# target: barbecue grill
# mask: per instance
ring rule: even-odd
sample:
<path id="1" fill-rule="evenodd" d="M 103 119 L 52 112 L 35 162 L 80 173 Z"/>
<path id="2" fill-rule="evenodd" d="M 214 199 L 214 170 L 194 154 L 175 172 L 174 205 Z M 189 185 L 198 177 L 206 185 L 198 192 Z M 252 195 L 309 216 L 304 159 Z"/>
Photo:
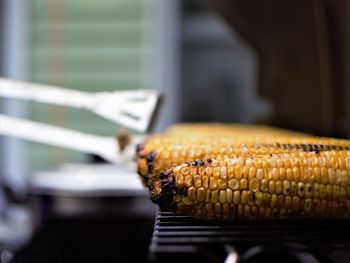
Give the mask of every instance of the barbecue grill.
<path id="1" fill-rule="evenodd" d="M 335 220 L 261 221 L 209 221 L 197 220 L 193 218 L 172 213 L 159 211 L 156 216 L 153 235 L 149 249 L 150 260 L 154 262 L 249 262 L 350 262 L 350 220 Z"/>

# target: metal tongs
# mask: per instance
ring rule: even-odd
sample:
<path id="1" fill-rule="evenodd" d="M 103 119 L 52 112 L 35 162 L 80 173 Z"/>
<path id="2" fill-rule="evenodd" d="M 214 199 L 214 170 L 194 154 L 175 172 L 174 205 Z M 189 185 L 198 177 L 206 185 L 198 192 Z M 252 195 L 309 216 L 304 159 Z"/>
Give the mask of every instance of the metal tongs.
<path id="1" fill-rule="evenodd" d="M 13 98 L 88 110 L 104 118 L 140 132 L 148 132 L 152 123 L 158 107 L 160 96 L 158 92 L 153 90 L 134 90 L 92 93 L 46 85 L 30 83 L 2 78 L 0 78 L 0 97 Z M 121 163 L 129 161 L 134 157 L 135 151 L 135 145 L 143 140 L 145 136 L 134 136 L 130 138 L 130 142 L 125 147 L 118 144 L 115 137 L 110 137 L 94 135 L 23 119 L 0 114 L 0 135 L 11 136 L 31 141 L 70 149 L 97 155 L 108 161 L 115 163 Z"/>

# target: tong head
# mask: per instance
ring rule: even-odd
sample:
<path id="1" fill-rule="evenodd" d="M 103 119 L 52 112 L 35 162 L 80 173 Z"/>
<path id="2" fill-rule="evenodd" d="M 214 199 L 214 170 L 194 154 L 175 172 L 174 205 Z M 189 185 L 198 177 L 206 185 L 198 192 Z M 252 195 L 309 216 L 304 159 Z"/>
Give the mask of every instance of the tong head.
<path id="1" fill-rule="evenodd" d="M 149 132 L 153 125 L 156 114 L 159 109 L 161 96 L 156 90 L 131 90 L 129 91 L 99 92 L 94 94 L 94 103 L 91 105 L 90 110 L 103 117 L 114 122 L 116 122 L 126 127 L 142 132 Z"/>

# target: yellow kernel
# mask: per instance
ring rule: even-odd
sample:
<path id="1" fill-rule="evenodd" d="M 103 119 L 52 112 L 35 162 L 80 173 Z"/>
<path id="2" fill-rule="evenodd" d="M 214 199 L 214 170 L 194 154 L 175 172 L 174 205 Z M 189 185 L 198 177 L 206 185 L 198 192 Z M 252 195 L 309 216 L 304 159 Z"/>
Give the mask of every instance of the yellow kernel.
<path id="1" fill-rule="evenodd" d="M 218 189 L 226 189 L 227 188 L 227 184 L 226 180 L 220 179 L 218 179 Z"/>
<path id="2" fill-rule="evenodd" d="M 277 205 L 278 198 L 276 194 L 272 194 L 271 197 L 271 207 L 276 207 Z"/>
<path id="3" fill-rule="evenodd" d="M 242 166 L 240 165 L 236 165 L 234 170 L 235 172 L 235 178 L 239 180 L 240 178 L 241 180 L 242 174 Z"/>
<path id="4" fill-rule="evenodd" d="M 242 171 L 242 173 L 243 171 L 242 176 L 244 179 L 248 179 L 248 176 L 250 167 L 248 166 L 243 166 Z"/>
<path id="5" fill-rule="evenodd" d="M 219 197 L 219 202 L 223 204 L 226 202 L 226 191 L 224 190 L 220 190 Z"/>
<path id="6" fill-rule="evenodd" d="M 348 184 L 348 179 L 347 172 L 346 170 L 342 170 L 341 175 L 341 185 L 342 187 L 346 187 Z"/>
<path id="7" fill-rule="evenodd" d="M 245 179 L 241 179 L 240 182 L 240 189 L 243 190 L 248 188 L 248 181 Z"/>
<path id="8" fill-rule="evenodd" d="M 267 193 L 263 193 L 263 206 L 270 206 L 271 202 L 271 195 Z"/>
<path id="9" fill-rule="evenodd" d="M 293 181 L 293 173 L 291 168 L 287 168 L 286 171 L 286 179 L 289 181 Z"/>
<path id="10" fill-rule="evenodd" d="M 254 178 L 250 180 L 249 183 L 249 189 L 253 192 L 257 192 L 259 189 L 259 181 L 255 178 Z"/>
<path id="11" fill-rule="evenodd" d="M 176 178 L 176 183 L 180 186 L 184 186 L 185 183 L 184 176 L 183 177 L 180 173 L 180 175 L 177 175 Z"/>
<path id="12" fill-rule="evenodd" d="M 275 182 L 273 181 L 269 181 L 269 193 L 271 194 L 275 192 Z"/>
<path id="13" fill-rule="evenodd" d="M 227 179 L 227 167 L 225 166 L 221 166 L 220 173 L 220 178 L 223 179 Z"/>
<path id="14" fill-rule="evenodd" d="M 190 187 L 188 190 L 188 195 L 190 199 L 195 200 L 196 200 L 196 188 L 194 187 Z"/>
<path id="15" fill-rule="evenodd" d="M 297 182 L 300 181 L 300 169 L 297 167 L 293 167 L 293 180 Z"/>
<path id="16" fill-rule="evenodd" d="M 277 181 L 278 180 L 280 179 L 279 175 L 279 171 L 278 168 L 273 168 L 272 171 L 272 176 L 273 180 Z"/>
<path id="17" fill-rule="evenodd" d="M 233 166 L 229 166 L 227 170 L 228 178 L 232 178 L 234 175 L 234 167 Z"/>
<path id="18" fill-rule="evenodd" d="M 211 198 L 211 190 L 206 190 L 205 202 L 208 203 L 210 202 Z"/>
<path id="19" fill-rule="evenodd" d="M 198 172 L 198 173 L 200 176 L 204 176 L 206 174 L 205 171 L 205 167 L 203 166 L 201 167 L 199 167 Z"/>
<path id="20" fill-rule="evenodd" d="M 198 173 L 198 168 L 197 167 L 193 167 L 193 165 L 190 169 L 190 175 L 197 175 Z"/>
<path id="21" fill-rule="evenodd" d="M 280 180 L 283 181 L 286 177 L 286 169 L 284 168 L 279 168 L 279 172 Z"/>
<path id="22" fill-rule="evenodd" d="M 183 203 L 187 206 L 192 206 L 193 202 L 192 201 L 189 197 L 183 197 L 182 199 Z"/>
<path id="23" fill-rule="evenodd" d="M 236 204 L 240 204 L 240 191 L 234 191 L 233 194 L 233 203 Z"/>
<path id="24" fill-rule="evenodd" d="M 210 189 L 213 190 L 217 189 L 218 185 L 218 181 L 217 178 L 213 177 L 211 177 L 210 180 Z"/>
<path id="25" fill-rule="evenodd" d="M 219 194 L 218 190 L 214 190 L 216 191 L 212 191 L 211 196 L 211 201 L 212 203 L 216 203 L 217 202 L 219 197 Z"/>
<path id="26" fill-rule="evenodd" d="M 255 178 L 256 172 L 256 171 L 255 167 L 250 167 L 249 170 L 249 175 L 248 176 L 249 180 Z"/>
<path id="27" fill-rule="evenodd" d="M 255 195 L 255 205 L 259 207 L 262 205 L 263 199 L 263 193 L 259 192 L 256 192 Z"/>
<path id="28" fill-rule="evenodd" d="M 194 178 L 194 185 L 197 189 L 198 188 L 202 186 L 202 180 L 200 175 L 195 175 Z"/>
<path id="29" fill-rule="evenodd" d="M 197 189 L 197 199 L 198 201 L 203 202 L 205 199 L 205 194 L 206 192 L 204 188 L 202 187 L 201 187 Z"/>
<path id="30" fill-rule="evenodd" d="M 247 191 L 242 191 L 241 194 L 241 204 L 247 204 L 248 200 L 248 198 L 249 192 Z"/>
<path id="31" fill-rule="evenodd" d="M 185 166 L 187 167 L 183 167 L 181 170 L 181 173 L 184 175 L 188 175 L 190 170 L 189 167 Z"/>
<path id="32" fill-rule="evenodd" d="M 321 167 L 320 169 L 321 175 L 321 181 L 323 184 L 327 184 L 328 182 L 328 176 L 327 169 L 325 167 Z"/>
<path id="33" fill-rule="evenodd" d="M 262 192 L 268 192 L 269 189 L 268 180 L 264 179 L 262 181 L 261 179 L 261 184 L 260 188 Z"/>
<path id="34" fill-rule="evenodd" d="M 227 188 L 226 191 L 226 202 L 228 203 L 232 203 L 233 195 L 233 191 L 229 188 Z"/>
<path id="35" fill-rule="evenodd" d="M 213 176 L 218 177 L 220 176 L 220 171 L 221 171 L 220 167 L 214 167 L 213 172 Z"/>
<path id="36" fill-rule="evenodd" d="M 205 172 L 207 176 L 212 176 L 213 170 L 214 169 L 210 166 L 209 166 L 205 168 Z"/>
<path id="37" fill-rule="evenodd" d="M 208 189 L 209 185 L 209 177 L 207 176 L 202 176 L 202 183 L 204 188 L 207 189 Z"/>
<path id="38" fill-rule="evenodd" d="M 175 176 L 180 173 L 181 169 L 181 166 L 176 166 L 173 170 Z"/>
<path id="39" fill-rule="evenodd" d="M 193 184 L 193 176 L 191 175 L 187 175 L 185 178 L 185 184 L 187 187 L 191 187 Z"/>
<path id="40" fill-rule="evenodd" d="M 240 186 L 239 185 L 239 181 L 236 179 L 235 178 L 231 179 L 228 183 L 229 188 L 231 188 L 233 190 L 238 190 Z"/>
<path id="41" fill-rule="evenodd" d="M 258 170 L 257 168 L 256 177 L 259 181 L 263 180 L 264 176 L 263 169 L 259 168 Z"/>
<path id="42" fill-rule="evenodd" d="M 337 169 L 336 171 L 335 180 L 335 184 L 340 185 L 342 181 L 342 179 L 341 170 Z"/>
<path id="43" fill-rule="evenodd" d="M 282 182 L 280 181 L 276 181 L 275 184 L 275 188 L 276 194 L 281 194 L 283 190 Z"/>
<path id="44" fill-rule="evenodd" d="M 335 182 L 335 172 L 333 168 L 329 168 L 328 171 L 328 181 L 330 184 L 334 184 Z"/>

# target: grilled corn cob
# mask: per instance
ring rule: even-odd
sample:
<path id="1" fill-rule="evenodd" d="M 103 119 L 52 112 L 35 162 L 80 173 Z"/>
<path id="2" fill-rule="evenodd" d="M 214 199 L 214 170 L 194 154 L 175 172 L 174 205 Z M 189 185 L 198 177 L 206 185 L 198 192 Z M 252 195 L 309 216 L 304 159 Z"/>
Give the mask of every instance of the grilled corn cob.
<path id="1" fill-rule="evenodd" d="M 175 125 L 163 134 L 150 137 L 145 144 L 138 146 L 138 171 L 147 186 L 151 187 L 159 174 L 174 166 L 190 161 L 209 158 L 211 159 L 232 158 L 239 157 L 243 155 L 252 156 L 266 154 L 273 154 L 286 153 L 296 151 L 308 152 L 312 151 L 316 152 L 332 150 L 344 150 L 349 149 L 350 145 L 349 141 L 326 138 L 313 137 L 309 135 L 284 130 L 258 126 L 236 125 L 224 125 L 220 124 L 210 125 L 204 125 L 185 124 L 181 125 Z"/>
<path id="2" fill-rule="evenodd" d="M 151 199 L 163 209 L 204 219 L 275 219 L 298 218 L 350 218 L 350 150 L 331 150 L 330 151 L 294 152 L 279 154 L 272 154 L 252 156 L 244 156 L 231 158 L 195 160 L 175 166 L 158 175 L 151 188 Z"/>

